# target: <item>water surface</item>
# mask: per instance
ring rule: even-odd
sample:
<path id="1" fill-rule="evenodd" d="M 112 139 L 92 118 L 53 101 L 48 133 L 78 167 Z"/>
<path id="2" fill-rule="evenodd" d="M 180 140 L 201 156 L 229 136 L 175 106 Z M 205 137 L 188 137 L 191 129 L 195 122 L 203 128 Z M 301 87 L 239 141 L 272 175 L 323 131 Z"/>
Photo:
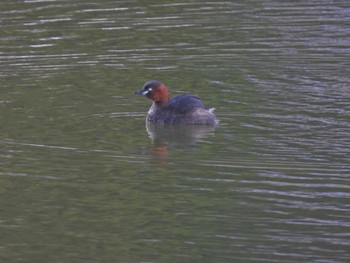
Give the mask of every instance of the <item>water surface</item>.
<path id="1" fill-rule="evenodd" d="M 350 256 L 350 177 L 350 117 L 349 26 L 350 4 L 346 1 L 262 1 L 208 2 L 110 1 L 27 1 L 6 1 L 1 4 L 0 67 L 0 198 L 0 260 L 6 262 L 346 262 Z M 149 79 L 157 79 L 169 85 L 172 94 L 191 93 L 201 96 L 207 106 L 215 107 L 220 123 L 219 127 L 161 127 L 145 126 L 145 115 L 151 102 L 132 93 Z"/>

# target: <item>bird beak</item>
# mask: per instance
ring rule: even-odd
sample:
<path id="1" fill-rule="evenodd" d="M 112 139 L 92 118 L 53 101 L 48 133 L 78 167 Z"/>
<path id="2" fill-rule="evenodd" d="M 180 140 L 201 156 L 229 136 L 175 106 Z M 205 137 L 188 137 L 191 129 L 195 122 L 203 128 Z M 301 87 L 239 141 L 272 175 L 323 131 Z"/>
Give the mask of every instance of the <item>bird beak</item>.
<path id="1" fill-rule="evenodd" d="M 146 94 L 150 91 L 144 89 L 140 89 L 142 90 L 135 91 L 134 94 L 143 95 L 148 95 Z"/>

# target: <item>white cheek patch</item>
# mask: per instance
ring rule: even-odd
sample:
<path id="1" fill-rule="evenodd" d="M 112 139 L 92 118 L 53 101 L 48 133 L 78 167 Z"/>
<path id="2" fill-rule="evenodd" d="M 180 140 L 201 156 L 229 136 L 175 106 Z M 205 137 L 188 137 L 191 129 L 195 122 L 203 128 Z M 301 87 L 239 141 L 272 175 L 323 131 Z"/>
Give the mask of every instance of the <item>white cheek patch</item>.
<path id="1" fill-rule="evenodd" d="M 153 90 L 152 89 L 152 88 L 148 88 L 150 89 L 146 90 L 141 94 L 146 95 Z"/>

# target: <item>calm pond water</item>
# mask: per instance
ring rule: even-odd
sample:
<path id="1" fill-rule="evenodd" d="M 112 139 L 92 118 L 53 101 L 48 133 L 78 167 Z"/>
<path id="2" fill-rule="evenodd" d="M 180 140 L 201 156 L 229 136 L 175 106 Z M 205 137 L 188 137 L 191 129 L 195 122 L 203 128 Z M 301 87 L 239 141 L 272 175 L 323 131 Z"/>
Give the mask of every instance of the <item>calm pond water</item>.
<path id="1" fill-rule="evenodd" d="M 350 4 L 348 0 L 266 1 L 124 1 L 4 0 L 0 8 L 0 165 L 0 262 L 349 262 L 350 254 L 350 22 Z M 172 94 L 193 93 L 203 98 L 207 106 L 214 107 L 221 122 L 219 127 L 146 127 L 144 119 L 151 102 L 132 93 L 149 79 L 157 79 L 170 86 Z"/>

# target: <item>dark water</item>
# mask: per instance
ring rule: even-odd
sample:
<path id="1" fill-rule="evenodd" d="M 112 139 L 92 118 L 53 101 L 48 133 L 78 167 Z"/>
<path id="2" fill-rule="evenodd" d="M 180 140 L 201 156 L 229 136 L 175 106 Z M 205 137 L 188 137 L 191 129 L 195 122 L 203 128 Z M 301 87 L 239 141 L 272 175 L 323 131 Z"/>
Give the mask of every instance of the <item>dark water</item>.
<path id="1" fill-rule="evenodd" d="M 200 1 L 70 1 L 40 0 L 16 1 L 4 0 L 0 8 L 0 212 L 0 262 L 350 262 L 350 58 L 350 3 L 346 1 L 261 1 L 208 2 Z M 220 127 L 146 127 L 144 119 L 151 102 L 132 93 L 150 79 L 159 79 L 171 87 L 172 94 L 191 93 L 201 96 L 207 105 L 215 108 L 220 121 Z"/>

